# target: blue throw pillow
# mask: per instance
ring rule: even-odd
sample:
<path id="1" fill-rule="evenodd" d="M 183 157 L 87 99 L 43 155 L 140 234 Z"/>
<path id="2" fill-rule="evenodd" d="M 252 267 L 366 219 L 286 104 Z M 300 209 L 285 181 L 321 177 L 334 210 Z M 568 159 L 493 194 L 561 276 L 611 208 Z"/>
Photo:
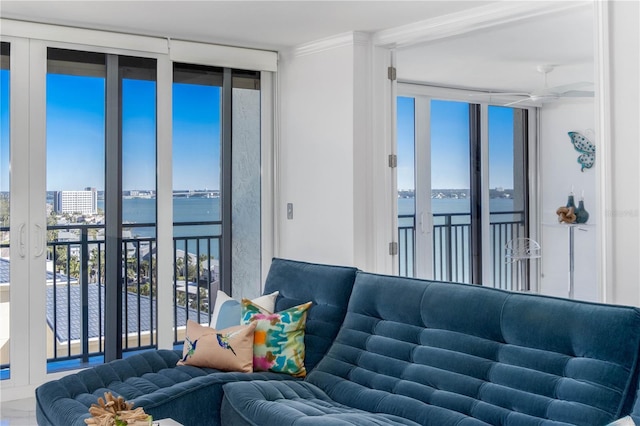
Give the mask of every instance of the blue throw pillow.
<path id="1" fill-rule="evenodd" d="M 228 328 L 233 326 L 240 325 L 242 312 L 240 301 L 233 299 L 224 292 L 219 290 L 216 297 L 214 308 L 211 319 L 210 327 L 218 330 Z M 261 307 L 270 312 L 274 311 L 275 304 L 279 291 L 276 291 L 270 294 L 258 297 L 252 300 L 252 303 Z"/>

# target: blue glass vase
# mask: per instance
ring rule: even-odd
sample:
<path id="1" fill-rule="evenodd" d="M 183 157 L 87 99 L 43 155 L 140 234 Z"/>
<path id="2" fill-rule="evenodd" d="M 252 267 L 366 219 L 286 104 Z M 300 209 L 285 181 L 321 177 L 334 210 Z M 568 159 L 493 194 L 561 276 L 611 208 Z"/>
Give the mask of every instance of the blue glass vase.
<path id="1" fill-rule="evenodd" d="M 566 207 L 571 208 L 569 207 L 573 207 L 575 212 L 576 207 L 574 199 L 574 195 L 572 194 L 571 193 L 568 197 L 568 201 L 567 202 Z"/>
<path id="2" fill-rule="evenodd" d="M 575 210 L 576 218 L 576 223 L 582 224 L 587 222 L 589 218 L 589 214 L 585 209 L 583 200 L 580 200 L 578 206 Z"/>

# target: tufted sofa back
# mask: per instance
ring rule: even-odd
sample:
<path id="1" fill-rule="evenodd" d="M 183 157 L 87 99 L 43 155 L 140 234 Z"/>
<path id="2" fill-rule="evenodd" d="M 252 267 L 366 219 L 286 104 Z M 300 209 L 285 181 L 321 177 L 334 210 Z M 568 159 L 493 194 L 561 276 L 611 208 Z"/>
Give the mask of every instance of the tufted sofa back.
<path id="1" fill-rule="evenodd" d="M 305 330 L 305 367 L 307 371 L 311 371 L 328 350 L 336 336 L 344 318 L 356 275 L 357 268 L 310 263 L 286 259 L 274 258 L 265 282 L 265 294 L 278 290 L 279 294 L 274 308 L 278 312 L 310 301 L 314 302 L 308 313 Z"/>
<path id="2" fill-rule="evenodd" d="M 306 380 L 318 386 L 337 402 L 369 411 L 398 415 L 424 425 L 471 424 L 514 425 L 567 424 L 601 426 L 631 412 L 637 387 L 640 340 L 640 310 L 635 308 L 594 304 L 539 296 L 513 293 L 476 286 L 389 277 L 358 272 L 344 323 L 332 348 Z"/>

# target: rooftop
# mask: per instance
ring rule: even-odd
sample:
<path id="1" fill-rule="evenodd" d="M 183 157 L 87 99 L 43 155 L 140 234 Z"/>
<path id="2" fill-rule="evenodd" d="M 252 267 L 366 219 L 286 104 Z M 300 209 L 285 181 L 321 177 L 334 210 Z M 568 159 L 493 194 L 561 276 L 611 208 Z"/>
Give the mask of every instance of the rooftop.
<path id="1" fill-rule="evenodd" d="M 58 342 L 80 340 L 82 333 L 81 285 L 60 285 L 47 287 L 47 308 L 46 313 L 47 323 L 52 330 L 56 330 L 56 338 Z M 126 316 L 126 325 L 123 321 L 123 333 L 148 333 L 156 322 L 156 300 L 144 295 L 131 292 L 127 292 L 123 302 L 123 312 Z M 104 320 L 99 315 L 104 312 L 105 286 L 97 283 L 88 283 L 88 335 L 90 339 L 104 336 Z M 177 326 L 186 326 L 187 312 L 186 307 L 176 306 Z M 196 319 L 199 311 L 189 308 L 187 316 L 191 319 Z M 208 318 L 208 312 L 200 311 L 201 318 Z M 54 299 L 56 316 L 54 325 Z"/>

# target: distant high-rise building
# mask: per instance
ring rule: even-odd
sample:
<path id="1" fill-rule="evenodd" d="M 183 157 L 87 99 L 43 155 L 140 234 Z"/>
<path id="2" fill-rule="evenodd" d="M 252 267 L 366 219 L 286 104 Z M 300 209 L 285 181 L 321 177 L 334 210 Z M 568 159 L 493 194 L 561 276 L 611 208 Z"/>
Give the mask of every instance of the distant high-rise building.
<path id="1" fill-rule="evenodd" d="M 97 190 L 94 188 L 86 188 L 82 191 L 56 191 L 54 194 L 54 211 L 57 213 L 68 213 L 91 214 L 97 214 Z"/>

